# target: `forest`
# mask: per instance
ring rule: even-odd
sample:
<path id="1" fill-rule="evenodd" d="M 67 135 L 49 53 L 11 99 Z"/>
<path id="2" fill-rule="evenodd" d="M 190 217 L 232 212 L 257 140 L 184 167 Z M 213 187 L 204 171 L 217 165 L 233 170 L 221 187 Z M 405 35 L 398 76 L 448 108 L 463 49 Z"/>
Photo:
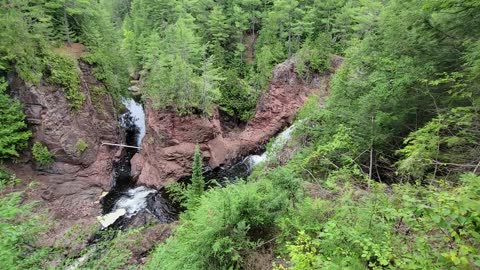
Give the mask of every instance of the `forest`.
<path id="1" fill-rule="evenodd" d="M 1 0 L 0 10 L 0 269 L 276 269 L 480 269 L 480 0 L 34 0 Z M 98 146 L 107 136 L 92 139 L 90 134 L 60 136 L 59 143 L 67 142 L 72 146 L 65 151 L 52 147 L 54 139 L 47 139 L 55 128 L 33 128 L 24 92 L 32 91 L 39 97 L 37 102 L 52 102 L 53 107 L 42 107 L 41 118 L 49 117 L 63 98 L 67 101 L 67 112 L 59 117 L 72 119 L 64 129 L 71 129 L 80 122 L 93 123 L 88 113 L 98 112 L 100 120 L 115 117 L 112 130 L 118 130 L 117 115 L 126 110 L 121 101 L 132 96 L 131 85 L 138 89 L 147 114 L 147 121 L 164 113 L 183 119 L 202 119 L 213 122 L 219 117 L 234 130 L 251 127 L 276 79 L 275 70 L 289 61 L 295 64 L 291 74 L 303 85 L 309 85 L 328 73 L 326 97 L 313 93 L 308 96 L 290 123 L 294 128 L 286 143 L 279 145 L 272 136 L 265 147 L 265 158 L 245 176 L 234 180 L 212 179 L 206 176 L 206 167 L 216 156 L 207 156 L 204 141 L 189 142 L 188 167 L 176 169 L 190 172 L 187 180 L 161 182 L 168 196 L 181 210 L 177 221 L 161 225 L 172 230 L 167 237 L 157 232 L 156 240 L 144 239 L 150 224 L 128 229 L 105 229 L 93 248 L 77 243 L 90 241 L 93 229 L 78 223 L 69 233 L 77 239 L 53 244 L 41 240 L 63 222 L 40 194 L 43 179 L 63 176 L 55 171 L 61 162 L 86 167 L 84 160 L 90 158 L 99 164 Z M 173 146 L 158 139 L 167 136 L 147 123 L 146 136 L 140 150 L 152 155 L 159 149 Z M 148 249 L 138 253 L 136 247 L 147 244 Z M 77 175 L 84 181 L 95 173 Z M 193 123 L 188 134 L 199 134 Z M 338 67 L 333 64 L 333 58 L 342 60 Z M 56 186 L 64 180 L 52 180 Z"/>

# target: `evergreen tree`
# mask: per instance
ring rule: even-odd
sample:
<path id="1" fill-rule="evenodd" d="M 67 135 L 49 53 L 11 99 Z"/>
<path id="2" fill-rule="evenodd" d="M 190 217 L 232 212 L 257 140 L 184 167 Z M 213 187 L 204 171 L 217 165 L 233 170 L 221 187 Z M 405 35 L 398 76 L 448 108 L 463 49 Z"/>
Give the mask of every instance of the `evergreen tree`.
<path id="1" fill-rule="evenodd" d="M 9 97 L 5 92 L 7 84 L 3 81 L 0 81 L 0 158 L 5 158 L 18 157 L 19 155 L 18 151 L 26 146 L 29 138 L 31 137 L 31 132 L 27 128 L 25 121 L 25 116 L 22 110 L 21 104 L 17 101 Z"/>
<path id="2" fill-rule="evenodd" d="M 196 145 L 195 148 L 192 167 L 192 171 L 191 184 L 188 188 L 188 196 L 187 209 L 191 209 L 195 208 L 198 204 L 199 198 L 203 195 L 205 188 L 205 181 L 203 175 L 203 162 L 201 153 L 198 145 Z"/>

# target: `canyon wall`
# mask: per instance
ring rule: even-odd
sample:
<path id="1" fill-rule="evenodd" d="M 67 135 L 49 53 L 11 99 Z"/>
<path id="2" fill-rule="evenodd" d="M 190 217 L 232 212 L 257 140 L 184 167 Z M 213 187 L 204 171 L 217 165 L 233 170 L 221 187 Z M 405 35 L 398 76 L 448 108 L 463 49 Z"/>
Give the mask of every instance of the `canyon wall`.
<path id="1" fill-rule="evenodd" d="M 230 130 L 222 127 L 219 113 L 215 112 L 211 118 L 195 115 L 184 117 L 178 117 L 172 109 L 156 111 L 146 104 L 147 128 L 141 151 L 132 158 L 132 172 L 139 184 L 160 187 L 168 183 L 190 174 L 193 155 L 195 144 L 199 144 L 204 158 L 204 163 L 212 169 L 222 166 L 231 164 L 241 158 L 256 151 L 271 138 L 291 123 L 298 110 L 302 106 L 309 95 L 316 94 L 323 96 L 327 95 L 329 79 L 334 71 L 341 63 L 341 57 L 335 57 L 331 59 L 332 69 L 324 74 L 316 75 L 306 82 L 295 73 L 295 61 L 291 59 L 279 65 L 274 69 L 268 91 L 259 99 L 254 116 L 243 128 Z"/>
<path id="2" fill-rule="evenodd" d="M 105 87 L 93 75 L 92 67 L 85 63 L 79 61 L 79 68 L 81 80 L 80 90 L 86 96 L 86 100 L 81 108 L 76 112 L 71 111 L 70 106 L 62 87 L 51 85 L 43 81 L 37 86 L 28 85 L 16 76 L 9 76 L 10 93 L 23 103 L 29 127 L 33 132 L 31 143 L 40 142 L 46 146 L 54 156 L 53 164 L 45 166 L 40 166 L 34 162 L 29 150 L 25 151 L 21 160 L 9 166 L 19 178 L 39 183 L 38 187 L 26 193 L 29 200 L 39 201 L 48 209 L 54 220 L 61 220 L 52 230 L 52 234 L 56 236 L 62 235 L 64 230 L 76 224 L 82 225 L 91 225 L 95 223 L 95 217 L 101 213 L 101 206 L 98 200 L 103 192 L 109 190 L 112 180 L 112 166 L 118 149 L 101 146 L 101 141 L 116 142 L 122 142 L 124 136 L 118 124 L 114 101 L 107 93 L 100 96 L 92 94 L 94 87 Z M 88 146 L 82 153 L 76 145 L 80 140 L 84 141 Z"/>

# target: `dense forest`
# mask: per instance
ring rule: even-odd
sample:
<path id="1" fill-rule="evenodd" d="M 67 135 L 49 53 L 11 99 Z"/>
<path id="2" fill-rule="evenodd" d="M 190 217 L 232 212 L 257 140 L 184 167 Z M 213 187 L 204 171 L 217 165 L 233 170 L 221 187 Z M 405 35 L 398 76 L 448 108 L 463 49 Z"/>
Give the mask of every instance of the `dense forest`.
<path id="1" fill-rule="evenodd" d="M 318 74 L 333 72 L 331 57 L 342 57 L 342 63 L 330 80 L 325 105 L 317 95 L 311 95 L 294 118 L 295 128 L 289 141 L 279 149 L 273 142 L 266 145 L 267 158 L 245 178 L 222 184 L 203 178 L 201 150 L 196 146 L 190 182 L 169 184 L 167 191 L 183 210 L 171 237 L 152 246 L 141 265 L 129 261 L 135 241 L 142 233 L 139 229 L 104 232 L 112 235 L 96 246 L 100 251 L 76 268 L 84 269 L 480 269 L 480 26 L 480 1 L 474 0 L 88 0 L 3 0 L 0 4 L 0 158 L 3 164 L 13 164 L 24 155 L 31 155 L 38 165 L 47 165 L 55 158 L 46 146 L 33 141 L 22 105 L 12 93 L 11 77 L 16 76 L 29 85 L 53 84 L 61 87 L 70 105 L 70 114 L 76 115 L 88 101 L 81 87 L 85 83 L 79 74 L 81 64 L 92 65 L 94 77 L 105 86 L 90 93 L 110 96 L 121 111 L 121 98 L 131 95 L 127 89 L 131 79 L 138 83 L 143 101 L 157 111 L 172 110 L 181 117 L 199 116 L 209 119 L 218 111 L 229 121 L 242 126 L 252 118 L 263 94 L 268 93 L 274 67 L 290 59 L 295 63 L 295 74 L 308 83 Z M 19 179 L 0 164 L 0 264 L 2 269 L 67 269 L 80 255 L 70 256 L 65 247 L 38 245 L 36 240 L 52 226 L 36 203 L 23 198 L 35 188 L 35 179 Z M 86 52 L 79 57 L 74 51 L 80 47 Z M 79 153 L 88 147 L 77 142 Z"/>

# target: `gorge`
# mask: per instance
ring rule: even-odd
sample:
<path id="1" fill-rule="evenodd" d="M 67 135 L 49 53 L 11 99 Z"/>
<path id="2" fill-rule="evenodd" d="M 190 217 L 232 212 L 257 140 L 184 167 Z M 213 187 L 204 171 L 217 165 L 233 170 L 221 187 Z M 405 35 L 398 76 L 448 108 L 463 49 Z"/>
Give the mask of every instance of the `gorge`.
<path id="1" fill-rule="evenodd" d="M 337 0 L 5 0 L 0 5 L 0 268 L 7 270 L 39 269 L 60 270 L 205 270 L 430 269 L 480 269 L 480 69 L 480 2 L 455 0 Z"/>

